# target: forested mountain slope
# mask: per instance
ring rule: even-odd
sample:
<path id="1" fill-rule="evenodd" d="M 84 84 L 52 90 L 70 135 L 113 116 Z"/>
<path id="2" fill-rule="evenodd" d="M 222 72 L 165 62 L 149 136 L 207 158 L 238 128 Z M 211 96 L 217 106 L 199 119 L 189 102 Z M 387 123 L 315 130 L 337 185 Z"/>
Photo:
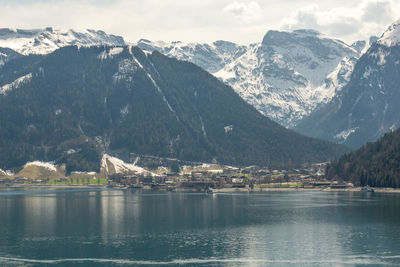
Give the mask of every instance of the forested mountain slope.
<path id="1" fill-rule="evenodd" d="M 257 110 L 240 98 L 232 89 L 210 74 L 194 64 L 169 58 L 157 52 L 145 53 L 137 47 L 101 47 L 81 48 L 73 46 L 59 49 L 49 55 L 23 57 L 6 63 L 0 70 L 0 168 L 5 169 L 22 165 L 31 160 L 54 161 L 67 164 L 67 170 L 98 170 L 102 153 L 129 152 L 203 162 L 215 161 L 226 164 L 247 165 L 253 164 L 266 165 L 287 165 L 329 160 L 344 152 L 346 148 L 327 142 L 302 136 L 281 126 L 260 114 Z"/>

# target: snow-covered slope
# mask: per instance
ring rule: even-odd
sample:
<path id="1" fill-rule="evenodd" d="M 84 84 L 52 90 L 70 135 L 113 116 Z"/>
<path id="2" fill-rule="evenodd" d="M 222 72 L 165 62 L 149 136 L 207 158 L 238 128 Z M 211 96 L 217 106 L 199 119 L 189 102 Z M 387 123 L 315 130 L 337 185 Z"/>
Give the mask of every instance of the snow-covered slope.
<path id="1" fill-rule="evenodd" d="M 0 95 L 3 94 L 7 94 L 7 92 L 15 88 L 17 88 L 21 85 L 25 83 L 29 82 L 32 77 L 32 73 L 30 73 L 20 77 L 11 83 L 0 86 Z"/>
<path id="2" fill-rule="evenodd" d="M 288 127 L 293 126 L 301 118 L 330 100 L 348 81 L 354 65 L 367 45 L 364 41 L 359 41 L 350 46 L 338 40 L 323 35 L 313 30 L 299 30 L 292 32 L 269 31 L 261 43 L 243 46 L 228 42 L 220 41 L 208 44 L 174 42 L 170 43 L 140 40 L 137 45 L 145 50 L 152 51 L 156 50 L 168 56 L 192 62 L 200 66 L 233 87 L 236 92 L 249 103 L 256 107 L 263 114 Z"/>
<path id="3" fill-rule="evenodd" d="M 191 62 L 201 67 L 211 73 L 214 73 L 220 70 L 225 66 L 236 59 L 247 51 L 247 47 L 242 45 L 238 45 L 234 43 L 225 41 L 216 41 L 211 44 L 195 43 L 172 42 L 168 43 L 161 41 L 154 42 L 144 39 L 140 39 L 137 44 L 141 49 L 152 52 L 152 51 L 156 50 L 165 55 L 179 59 Z"/>
<path id="4" fill-rule="evenodd" d="M 390 26 L 383 34 L 378 40 L 377 43 L 388 47 L 396 46 L 400 44 L 400 19 L 399 19 Z"/>
<path id="5" fill-rule="evenodd" d="M 111 156 L 107 154 L 104 154 L 102 158 L 101 165 L 102 168 L 108 175 L 116 173 L 120 173 L 122 174 L 127 173 L 131 173 L 148 175 L 157 176 L 157 175 L 148 171 L 143 168 L 131 163 L 126 163 L 120 159 Z"/>
<path id="6" fill-rule="evenodd" d="M 26 164 L 25 164 L 24 168 L 31 166 L 35 166 L 45 168 L 51 171 L 57 171 L 57 169 L 55 165 L 53 163 L 49 162 L 33 161 L 34 162 L 29 162 Z"/>
<path id="7" fill-rule="evenodd" d="M 220 70 L 215 75 L 230 84 L 241 97 L 254 106 L 265 115 L 286 126 L 290 127 L 295 125 L 297 121 L 334 97 L 337 92 L 348 82 L 354 66 L 361 53 L 363 43 L 359 43 L 353 47 L 335 39 L 323 35 L 313 30 L 297 30 L 293 32 L 268 31 L 261 43 L 250 46 L 246 53 Z"/>
<path id="8" fill-rule="evenodd" d="M 40 177 L 45 178 L 60 178 L 65 177 L 65 168 L 62 166 L 57 166 L 52 162 L 32 161 L 34 162 L 29 162 L 24 165 L 22 169 L 16 175 L 16 177 L 22 177 L 34 179 L 40 179 Z"/>
<path id="9" fill-rule="evenodd" d="M 348 85 L 329 103 L 318 111 L 298 123 L 296 130 L 308 135 L 342 143 L 352 147 L 359 147 L 363 145 L 367 142 L 375 141 L 385 133 L 398 129 L 400 126 L 399 106 L 400 96 L 399 83 L 400 85 L 400 20 L 390 26 L 382 35 L 365 53 L 358 61 L 355 67 Z"/>
<path id="10" fill-rule="evenodd" d="M 79 31 L 70 30 L 66 31 L 56 30 L 50 27 L 43 29 L 35 29 L 31 30 L 0 28 L 0 47 L 4 47 L 9 48 L 26 55 L 29 54 L 46 54 L 52 52 L 58 48 L 70 45 L 86 46 L 101 45 L 125 45 L 124 39 L 120 36 L 110 35 L 102 31 L 89 30 Z"/>

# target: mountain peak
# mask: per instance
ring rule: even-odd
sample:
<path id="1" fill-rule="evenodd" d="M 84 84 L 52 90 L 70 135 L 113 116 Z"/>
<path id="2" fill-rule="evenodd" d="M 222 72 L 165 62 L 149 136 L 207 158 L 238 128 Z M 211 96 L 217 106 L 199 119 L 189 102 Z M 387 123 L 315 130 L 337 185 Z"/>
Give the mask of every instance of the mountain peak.
<path id="1" fill-rule="evenodd" d="M 143 39 L 141 39 L 136 43 L 151 43 L 151 41 L 147 39 L 141 38 Z"/>
<path id="2" fill-rule="evenodd" d="M 370 46 L 374 43 L 380 38 L 376 36 L 371 36 L 369 39 L 369 46 Z"/>
<path id="3" fill-rule="evenodd" d="M 320 35 L 321 33 L 319 31 L 311 29 L 297 29 L 299 30 L 295 30 L 292 32 L 301 34 L 314 35 Z"/>
<path id="4" fill-rule="evenodd" d="M 280 46 L 290 44 L 294 42 L 313 42 L 313 40 L 324 39 L 335 40 L 335 42 L 342 42 L 334 38 L 326 36 L 318 31 L 310 29 L 299 29 L 290 32 L 273 30 L 269 30 L 265 35 L 263 39 L 262 44 L 267 46 L 272 45 Z"/>
<path id="5" fill-rule="evenodd" d="M 398 20 L 389 26 L 389 27 L 382 35 L 378 40 L 377 43 L 381 45 L 388 46 L 388 47 L 395 46 L 400 44 L 400 19 Z"/>
<path id="6" fill-rule="evenodd" d="M 272 44 L 283 41 L 283 40 L 288 39 L 291 37 L 291 33 L 287 32 L 278 31 L 274 30 L 269 30 L 265 35 L 263 39 L 262 44 Z"/>
<path id="7" fill-rule="evenodd" d="M 351 45 L 352 49 L 353 47 L 357 52 L 362 53 L 362 52 L 366 47 L 366 41 L 362 40 L 360 40 L 355 42 Z"/>

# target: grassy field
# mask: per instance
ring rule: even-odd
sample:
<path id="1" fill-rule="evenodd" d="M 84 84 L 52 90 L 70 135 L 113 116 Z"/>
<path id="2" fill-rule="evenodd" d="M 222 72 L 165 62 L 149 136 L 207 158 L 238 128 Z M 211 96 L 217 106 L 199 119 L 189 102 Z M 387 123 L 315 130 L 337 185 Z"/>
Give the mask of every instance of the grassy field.
<path id="1" fill-rule="evenodd" d="M 90 178 L 67 178 L 67 180 L 65 181 L 60 181 L 59 179 L 55 179 L 51 180 L 47 183 L 45 184 L 54 185 L 107 185 L 108 181 L 107 179 L 103 178 L 94 178 L 96 179 Z"/>
<path id="2" fill-rule="evenodd" d="M 94 178 L 96 179 L 90 178 L 67 178 L 62 180 L 58 179 L 51 179 L 47 181 L 44 181 L 40 183 L 31 182 L 30 184 L 34 184 L 51 185 L 107 185 L 109 181 L 105 178 Z"/>
<path id="3" fill-rule="evenodd" d="M 299 188 L 303 187 L 303 183 L 270 183 L 268 184 L 258 184 L 253 186 L 256 188 L 297 188 L 295 187 Z"/>

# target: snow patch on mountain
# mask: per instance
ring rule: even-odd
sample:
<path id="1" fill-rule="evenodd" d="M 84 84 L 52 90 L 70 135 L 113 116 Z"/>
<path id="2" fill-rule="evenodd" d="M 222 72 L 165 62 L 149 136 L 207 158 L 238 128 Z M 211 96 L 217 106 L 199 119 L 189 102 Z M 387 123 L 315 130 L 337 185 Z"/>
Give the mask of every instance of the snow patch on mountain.
<path id="1" fill-rule="evenodd" d="M 98 58 L 102 60 L 109 58 L 112 58 L 117 55 L 123 52 L 124 48 L 122 47 L 113 47 L 109 49 L 106 49 L 102 52 L 99 54 Z"/>
<path id="2" fill-rule="evenodd" d="M 224 127 L 225 134 L 227 134 L 232 131 L 233 131 L 233 127 L 235 127 L 233 125 L 229 125 Z"/>
<path id="3" fill-rule="evenodd" d="M 359 127 L 355 127 L 353 128 L 347 129 L 342 131 L 334 136 L 334 138 L 338 143 L 342 144 L 346 141 L 349 136 L 357 131 Z"/>
<path id="4" fill-rule="evenodd" d="M 354 57 L 350 58 L 346 56 L 341 61 L 333 71 L 327 75 L 324 82 L 322 86 L 319 86 L 314 89 L 311 98 L 314 102 L 312 106 L 313 111 L 317 107 L 328 102 L 341 90 L 343 86 L 347 84 L 350 79 L 352 73 L 355 65 L 358 59 Z"/>
<path id="5" fill-rule="evenodd" d="M 399 20 L 395 22 L 382 34 L 382 36 L 378 39 L 377 43 L 388 47 L 395 46 L 400 44 L 400 20 Z"/>
<path id="6" fill-rule="evenodd" d="M 0 87 L 0 94 L 4 94 L 3 95 L 7 94 L 9 90 L 15 89 L 21 86 L 21 85 L 30 81 L 32 77 L 32 73 L 29 73 L 17 79 L 11 83 L 4 85 Z"/>
<path id="7" fill-rule="evenodd" d="M 120 112 L 121 116 L 126 117 L 124 116 L 128 115 L 129 111 L 129 105 L 126 105 L 122 108 L 121 108 Z"/>
<path id="8" fill-rule="evenodd" d="M 199 115 L 199 120 L 200 118 L 202 132 L 204 137 L 207 138 L 207 134 L 203 120 L 200 114 Z"/>
<path id="9" fill-rule="evenodd" d="M 12 176 L 15 174 L 10 170 L 4 170 L 0 169 L 0 175 L 7 176 Z"/>
<path id="10" fill-rule="evenodd" d="M 4 40 L 1 35 L 0 38 L 0 47 L 6 47 L 12 49 L 16 51 L 23 49 L 24 45 L 25 45 L 32 41 L 32 39 L 30 38 L 18 37 L 16 36 L 12 38 L 5 38 L 4 36 Z"/>
<path id="11" fill-rule="evenodd" d="M 165 96 L 165 95 L 161 89 L 150 74 L 148 73 L 147 72 L 147 76 L 151 81 L 154 87 L 155 87 L 162 97 L 164 102 L 166 103 L 170 111 L 174 113 L 174 114 L 176 113 L 174 109 L 171 106 Z"/>
<path id="12" fill-rule="evenodd" d="M 363 75 L 364 80 L 365 79 L 368 79 L 370 76 L 372 72 L 372 68 L 369 66 L 367 66 L 365 71 Z"/>
<path id="13" fill-rule="evenodd" d="M 31 166 L 43 167 L 44 168 L 48 169 L 48 170 L 56 172 L 57 171 L 56 167 L 53 163 L 49 162 L 33 161 L 34 162 L 29 162 L 25 164 L 24 168 Z"/>
<path id="14" fill-rule="evenodd" d="M 0 177 L 9 176 L 13 176 L 14 174 L 12 171 L 8 170 L 4 170 L 0 169 Z"/>
<path id="15" fill-rule="evenodd" d="M 118 68 L 118 72 L 116 72 L 113 76 L 113 78 L 114 82 L 121 81 L 121 80 L 127 82 L 132 82 L 133 78 L 133 74 L 137 71 L 139 66 L 135 60 L 131 59 L 124 59 L 119 62 Z"/>
<path id="16" fill-rule="evenodd" d="M 148 171 L 141 167 L 137 166 L 134 164 L 126 163 L 120 159 L 111 156 L 107 154 L 104 154 L 102 158 L 101 165 L 102 168 L 108 173 L 126 173 L 133 172 L 139 174 L 144 174 L 148 175 L 157 176 L 157 175 Z"/>

